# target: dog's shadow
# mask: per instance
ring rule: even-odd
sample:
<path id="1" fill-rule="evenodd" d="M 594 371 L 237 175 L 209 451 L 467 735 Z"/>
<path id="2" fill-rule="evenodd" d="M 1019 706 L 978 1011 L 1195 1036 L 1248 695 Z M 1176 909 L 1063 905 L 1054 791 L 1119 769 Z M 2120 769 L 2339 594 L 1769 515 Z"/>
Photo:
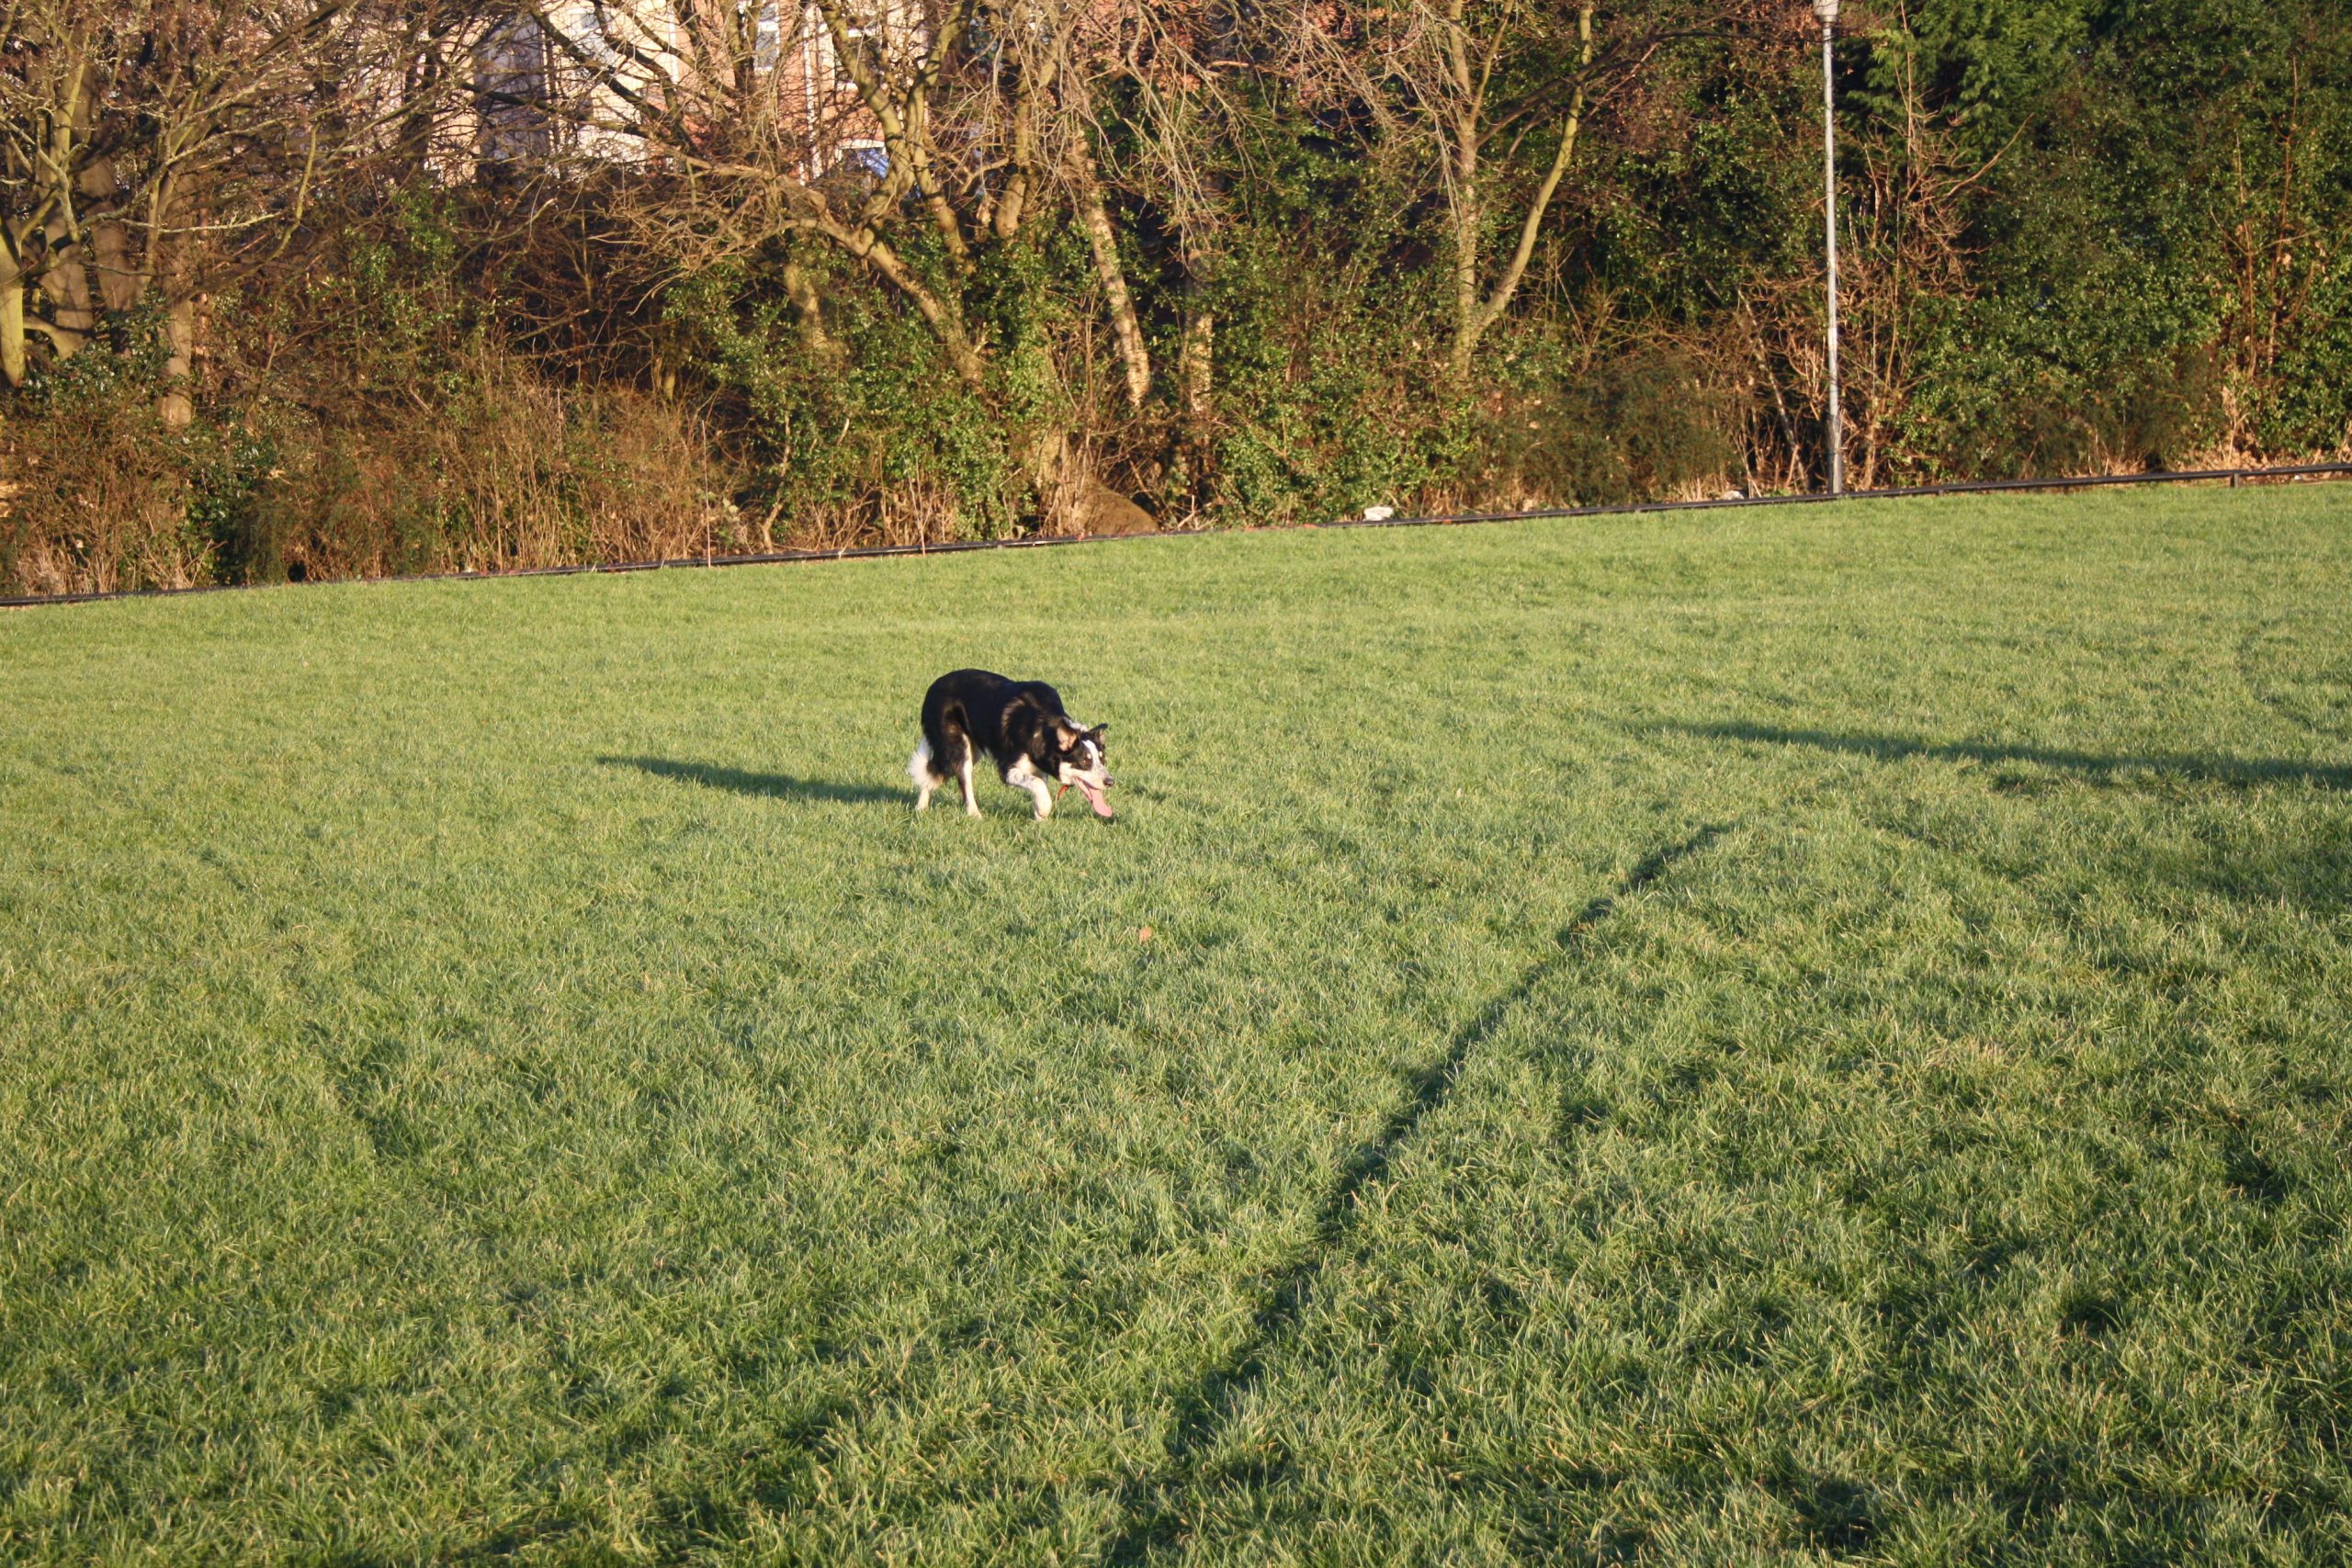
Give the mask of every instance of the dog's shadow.
<path id="1" fill-rule="evenodd" d="M 776 773 L 755 773 L 735 768 L 650 756 L 602 756 L 595 760 L 605 766 L 629 766 L 655 775 L 741 794 L 772 798 L 854 803 L 904 802 L 910 792 L 873 784 L 849 784 Z"/>

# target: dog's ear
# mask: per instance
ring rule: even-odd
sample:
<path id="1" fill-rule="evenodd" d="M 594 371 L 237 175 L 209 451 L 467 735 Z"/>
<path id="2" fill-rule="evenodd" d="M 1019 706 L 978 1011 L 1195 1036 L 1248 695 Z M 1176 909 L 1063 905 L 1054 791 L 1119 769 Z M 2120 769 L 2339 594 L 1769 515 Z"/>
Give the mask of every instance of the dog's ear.
<path id="1" fill-rule="evenodd" d="M 1089 737 L 1092 739 L 1100 745 L 1104 741 L 1107 730 L 1107 723 L 1095 725 L 1087 733 Z"/>
<path id="2" fill-rule="evenodd" d="M 1053 721 L 1052 731 L 1057 752 L 1064 752 L 1073 750 L 1081 734 L 1070 721 L 1064 717 L 1057 717 Z"/>

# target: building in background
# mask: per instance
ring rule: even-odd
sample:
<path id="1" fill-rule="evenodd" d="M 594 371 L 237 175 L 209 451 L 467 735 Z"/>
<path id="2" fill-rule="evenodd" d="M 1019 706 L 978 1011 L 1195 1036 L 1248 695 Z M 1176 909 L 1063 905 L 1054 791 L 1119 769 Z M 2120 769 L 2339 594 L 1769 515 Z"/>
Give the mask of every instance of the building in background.
<path id="1" fill-rule="evenodd" d="M 570 0 L 492 29 L 473 49 L 471 93 L 452 106 L 436 165 L 452 180 L 526 178 L 572 166 L 660 162 L 684 146 L 722 147 L 733 137 L 791 144 L 803 177 L 812 178 L 849 159 L 876 175 L 886 167 L 882 137 L 856 91 L 854 73 L 817 6 L 755 0 L 711 8 L 669 0 Z M 902 69 L 927 32 L 910 6 L 895 0 L 857 11 L 842 30 L 851 49 L 866 49 L 865 63 L 877 73 Z"/>

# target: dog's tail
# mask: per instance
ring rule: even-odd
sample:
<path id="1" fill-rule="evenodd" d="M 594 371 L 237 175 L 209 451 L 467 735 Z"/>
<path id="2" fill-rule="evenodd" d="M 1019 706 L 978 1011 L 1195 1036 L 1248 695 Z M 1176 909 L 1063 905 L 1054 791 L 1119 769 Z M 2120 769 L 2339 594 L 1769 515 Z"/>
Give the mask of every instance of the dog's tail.
<path id="1" fill-rule="evenodd" d="M 936 776 L 933 769 L 933 751 L 930 740 L 926 739 L 919 744 L 910 759 L 907 771 L 911 780 L 919 789 L 932 783 Z"/>

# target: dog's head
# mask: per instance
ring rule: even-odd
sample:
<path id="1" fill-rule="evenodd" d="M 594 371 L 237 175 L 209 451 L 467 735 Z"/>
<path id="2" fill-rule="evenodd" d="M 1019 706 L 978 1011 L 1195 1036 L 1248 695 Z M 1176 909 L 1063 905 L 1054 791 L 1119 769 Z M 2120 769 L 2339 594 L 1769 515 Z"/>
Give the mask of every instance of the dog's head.
<path id="1" fill-rule="evenodd" d="M 1114 818 L 1104 792 L 1115 782 L 1108 772 L 1104 736 L 1107 727 L 1101 725 L 1083 729 L 1063 719 L 1055 726 L 1056 754 L 1052 760 L 1057 780 L 1065 786 L 1074 785 L 1080 789 L 1095 814 L 1107 821 Z"/>

